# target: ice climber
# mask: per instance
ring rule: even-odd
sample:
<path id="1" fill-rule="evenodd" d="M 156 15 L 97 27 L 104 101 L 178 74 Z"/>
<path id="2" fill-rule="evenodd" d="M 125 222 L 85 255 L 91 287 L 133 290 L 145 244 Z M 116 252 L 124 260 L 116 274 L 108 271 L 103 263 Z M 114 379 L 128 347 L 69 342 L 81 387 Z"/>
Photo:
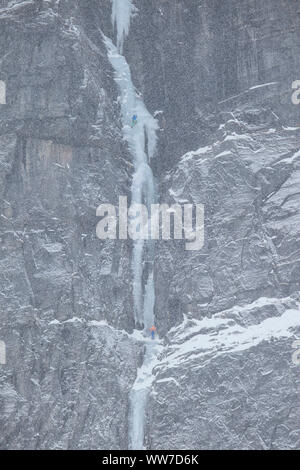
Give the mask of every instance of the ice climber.
<path id="1" fill-rule="evenodd" d="M 138 123 L 137 119 L 137 115 L 133 115 L 132 120 L 132 125 L 131 123 L 132 128 L 136 126 L 135 125 Z"/>
<path id="2" fill-rule="evenodd" d="M 153 325 L 150 329 L 151 335 L 152 340 L 156 339 L 155 338 L 156 327 L 154 326 Z"/>

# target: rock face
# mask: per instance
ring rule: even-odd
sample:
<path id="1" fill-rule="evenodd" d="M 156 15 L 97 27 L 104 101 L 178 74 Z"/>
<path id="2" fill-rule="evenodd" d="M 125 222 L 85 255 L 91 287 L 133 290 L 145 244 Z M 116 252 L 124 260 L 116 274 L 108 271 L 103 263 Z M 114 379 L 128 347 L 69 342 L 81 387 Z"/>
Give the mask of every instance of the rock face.
<path id="1" fill-rule="evenodd" d="M 158 150 L 152 163 L 161 202 L 170 204 L 188 202 L 205 204 L 205 245 L 201 251 L 187 252 L 182 241 L 157 242 L 155 258 L 155 317 L 162 349 L 153 372 L 153 382 L 146 409 L 145 446 L 149 449 L 300 449 L 299 368 L 292 360 L 293 343 L 300 334 L 300 210 L 300 107 L 291 102 L 293 80 L 300 80 L 300 5 L 286 0 L 163 0 L 134 0 L 136 9 L 123 50 L 137 90 L 159 123 Z M 118 92 L 101 33 L 113 38 L 110 0 L 10 1 L 0 2 L 0 80 L 5 83 L 5 99 L 0 102 L 0 339 L 6 342 L 7 363 L 0 366 L 0 449 L 127 449 L 128 443 L 129 395 L 143 359 L 143 346 L 134 324 L 131 263 L 132 241 L 101 241 L 96 238 L 96 207 L 101 203 L 118 204 L 119 195 L 130 196 L 133 167 L 130 152 L 123 139 Z"/>

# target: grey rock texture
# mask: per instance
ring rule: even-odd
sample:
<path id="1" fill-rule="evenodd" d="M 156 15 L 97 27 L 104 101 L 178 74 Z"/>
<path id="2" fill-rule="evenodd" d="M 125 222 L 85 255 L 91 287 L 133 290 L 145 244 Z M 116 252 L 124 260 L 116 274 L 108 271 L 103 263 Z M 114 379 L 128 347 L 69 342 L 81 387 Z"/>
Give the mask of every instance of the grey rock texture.
<path id="1" fill-rule="evenodd" d="M 77 8 L 75 2 L 27 2 L 0 11 L 1 35 L 1 78 L 7 85 L 7 105 L 1 105 L 1 221 L 0 225 L 1 249 L 1 337 L 6 341 L 8 365 L 1 367 L 1 448 L 109 448 L 126 447 L 127 423 L 127 398 L 131 384 L 134 380 L 139 356 L 139 346 L 106 326 L 101 337 L 94 339 L 94 329 L 85 322 L 105 320 L 114 327 L 131 331 L 133 326 L 130 274 L 130 245 L 126 242 L 101 243 L 96 237 L 96 207 L 102 202 L 118 202 L 119 194 L 127 194 L 130 186 L 131 164 L 118 127 L 118 111 L 115 86 L 106 76 L 110 71 L 102 41 L 96 45 L 88 38 L 82 25 L 72 26 L 71 11 Z M 52 326 L 53 319 L 61 324 Z"/>
<path id="2" fill-rule="evenodd" d="M 300 107 L 291 104 L 292 82 L 300 78 L 300 5 L 286 0 L 135 0 L 136 11 L 123 52 L 131 69 L 133 81 L 150 112 L 156 115 L 160 125 L 157 155 L 152 163 L 161 203 L 201 203 L 205 205 L 205 246 L 200 252 L 187 252 L 182 241 L 157 242 L 155 258 L 155 317 L 162 345 L 146 410 L 145 446 L 151 449 L 300 449 L 299 367 L 292 363 L 292 343 L 300 334 L 299 284 L 300 280 Z M 6 340 L 8 364 L 0 366 L 0 449 L 127 449 L 128 441 L 129 394 L 142 361 L 143 347 L 134 331 L 131 260 L 133 244 L 129 241 L 102 241 L 96 239 L 96 206 L 106 202 L 117 204 L 119 195 L 130 195 L 133 168 L 130 153 L 122 137 L 118 92 L 101 34 L 113 37 L 110 0 L 0 1 L 0 79 L 6 83 L 6 104 L 0 104 L 0 340 Z"/>
<path id="3" fill-rule="evenodd" d="M 252 108 L 231 113 L 225 124 L 221 126 L 212 144 L 184 155 L 172 171 L 168 172 L 161 184 L 161 196 L 171 204 L 185 200 L 204 204 L 206 213 L 204 248 L 198 252 L 186 252 L 184 242 L 162 243 L 157 251 L 156 274 L 159 293 L 156 304 L 156 316 L 160 321 L 162 330 L 166 332 L 183 313 L 190 313 L 197 318 L 224 310 L 238 304 L 250 303 L 258 298 L 266 296 L 284 296 L 299 292 L 299 261 L 295 254 L 299 248 L 299 167 L 299 145 L 300 129 L 284 128 L 275 116 L 265 111 Z"/>
<path id="4" fill-rule="evenodd" d="M 273 330 L 268 321 L 284 316 L 290 308 L 292 317 L 296 318 L 299 313 L 299 302 L 292 299 L 277 299 L 267 298 L 249 305 L 237 306 L 230 310 L 219 312 L 218 317 L 222 322 L 216 322 L 214 317 L 206 323 L 202 324 L 187 316 L 183 324 L 169 333 L 169 345 L 165 347 L 160 364 L 154 369 L 155 379 L 151 393 L 148 414 L 147 434 L 149 447 L 155 449 L 164 449 L 166 441 L 170 450 L 186 449 L 251 450 L 298 449 L 300 441 L 298 404 L 299 400 L 299 368 L 291 363 L 291 335 L 283 332 L 282 328 L 287 319 Z M 291 331 L 300 333 L 297 318 Z M 266 335 L 266 326 L 272 331 L 271 335 Z"/>

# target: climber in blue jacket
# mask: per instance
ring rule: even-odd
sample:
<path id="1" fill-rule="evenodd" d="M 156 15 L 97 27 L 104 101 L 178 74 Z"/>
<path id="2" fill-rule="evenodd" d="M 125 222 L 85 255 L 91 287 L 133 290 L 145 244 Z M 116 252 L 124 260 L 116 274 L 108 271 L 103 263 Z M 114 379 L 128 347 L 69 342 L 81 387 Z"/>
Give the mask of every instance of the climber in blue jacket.
<path id="1" fill-rule="evenodd" d="M 132 128 L 136 126 L 135 125 L 138 123 L 137 119 L 137 115 L 133 115 L 132 120 L 131 128 L 132 126 Z"/>

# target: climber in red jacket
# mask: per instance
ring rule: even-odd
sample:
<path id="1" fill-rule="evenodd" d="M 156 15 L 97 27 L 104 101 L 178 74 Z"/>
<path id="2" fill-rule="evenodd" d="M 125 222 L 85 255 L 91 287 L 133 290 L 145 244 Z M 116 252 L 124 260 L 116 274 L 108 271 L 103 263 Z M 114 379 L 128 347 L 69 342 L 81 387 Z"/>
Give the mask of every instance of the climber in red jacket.
<path id="1" fill-rule="evenodd" d="M 151 333 L 151 337 L 153 341 L 155 338 L 156 327 L 154 326 L 153 325 L 150 329 Z"/>

